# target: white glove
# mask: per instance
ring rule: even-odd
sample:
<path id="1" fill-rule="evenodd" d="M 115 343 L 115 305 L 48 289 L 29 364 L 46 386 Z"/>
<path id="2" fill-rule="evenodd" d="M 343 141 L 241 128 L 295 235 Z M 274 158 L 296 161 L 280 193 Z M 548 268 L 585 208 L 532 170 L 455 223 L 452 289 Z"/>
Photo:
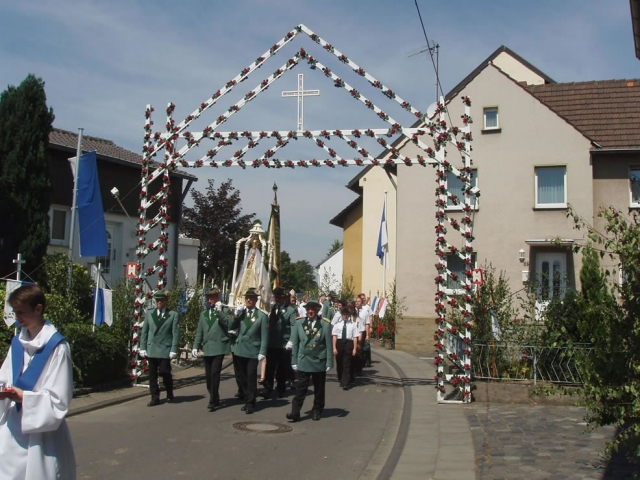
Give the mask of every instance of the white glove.
<path id="1" fill-rule="evenodd" d="M 242 305 L 240 305 L 236 307 L 235 312 L 235 316 L 239 316 L 244 310 L 245 307 Z"/>
<path id="2" fill-rule="evenodd" d="M 293 344 L 291 341 L 288 341 L 285 348 L 287 349 L 285 350 L 292 350 Z"/>
<path id="3" fill-rule="evenodd" d="M 177 357 L 177 353 L 173 352 L 170 352 L 169 357 L 170 360 L 173 359 Z"/>
<path id="4" fill-rule="evenodd" d="M 143 358 L 147 357 L 147 351 L 145 350 L 139 350 L 138 355 L 139 353 L 139 356 Z"/>
<path id="5" fill-rule="evenodd" d="M 295 371 L 297 371 L 297 365 L 292 365 L 292 369 Z"/>
<path id="6" fill-rule="evenodd" d="M 329 372 L 331 369 L 331 367 L 327 367 L 326 370 L 326 372 Z"/>
<path id="7" fill-rule="evenodd" d="M 219 312 L 223 311 L 222 310 L 222 305 L 221 301 L 219 301 L 215 303 L 214 308 Z"/>
<path id="8" fill-rule="evenodd" d="M 258 357 L 258 361 L 261 361 L 265 359 L 265 355 L 259 354 Z"/>
<path id="9" fill-rule="evenodd" d="M 196 358 L 197 358 L 198 354 L 198 349 L 194 349 L 196 348 L 192 349 L 192 353 L 191 351 L 193 357 Z"/>

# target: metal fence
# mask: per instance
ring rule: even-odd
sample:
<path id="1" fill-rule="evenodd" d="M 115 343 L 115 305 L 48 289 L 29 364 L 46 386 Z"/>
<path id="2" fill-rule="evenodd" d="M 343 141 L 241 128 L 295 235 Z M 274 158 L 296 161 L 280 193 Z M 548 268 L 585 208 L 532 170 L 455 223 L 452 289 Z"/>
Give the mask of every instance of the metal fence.
<path id="1" fill-rule="evenodd" d="M 473 376 L 477 379 L 495 379 L 529 381 L 536 383 L 540 381 L 569 385 L 577 385 L 582 384 L 583 380 L 577 367 L 577 361 L 581 356 L 588 355 L 592 348 L 590 344 L 576 344 L 572 346 L 554 347 L 543 345 L 515 345 L 511 343 L 496 341 L 484 342 L 473 342 L 472 349 L 472 368 Z"/>

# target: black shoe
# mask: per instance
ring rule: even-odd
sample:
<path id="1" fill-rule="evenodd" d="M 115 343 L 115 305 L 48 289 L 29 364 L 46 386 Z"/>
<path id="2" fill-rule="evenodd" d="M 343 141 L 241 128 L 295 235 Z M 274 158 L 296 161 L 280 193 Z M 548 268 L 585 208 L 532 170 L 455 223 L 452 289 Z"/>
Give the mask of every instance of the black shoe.
<path id="1" fill-rule="evenodd" d="M 160 403 L 159 399 L 153 399 L 146 405 L 149 407 L 151 407 L 159 405 Z"/>
<path id="2" fill-rule="evenodd" d="M 300 416 L 299 414 L 287 413 L 286 416 L 286 418 L 292 422 L 297 422 L 300 420 Z"/>
<path id="3" fill-rule="evenodd" d="M 265 388 L 261 393 L 262 398 L 266 400 L 271 399 L 272 394 L 272 390 L 270 389 Z"/>
<path id="4" fill-rule="evenodd" d="M 246 411 L 247 407 L 247 405 L 243 405 L 245 406 L 241 407 L 241 411 Z"/>
<path id="5" fill-rule="evenodd" d="M 207 407 L 210 412 L 214 412 L 217 408 L 217 406 L 215 405 L 209 404 L 208 407 Z"/>
<path id="6" fill-rule="evenodd" d="M 173 395 L 169 396 L 167 396 L 166 402 L 169 403 L 173 403 L 175 399 Z"/>
<path id="7" fill-rule="evenodd" d="M 368 368 L 372 367 L 372 365 L 373 364 L 369 363 L 364 366 Z"/>
<path id="8" fill-rule="evenodd" d="M 344 386 L 341 388 L 345 391 L 347 391 L 351 388 L 348 386 Z"/>
<path id="9" fill-rule="evenodd" d="M 312 415 L 312 420 L 315 421 L 319 421 L 321 418 L 321 412 L 315 411 L 314 411 Z"/>
<path id="10" fill-rule="evenodd" d="M 245 409 L 245 413 L 248 414 L 253 414 L 254 412 L 255 411 L 253 406 L 251 405 L 247 405 Z"/>

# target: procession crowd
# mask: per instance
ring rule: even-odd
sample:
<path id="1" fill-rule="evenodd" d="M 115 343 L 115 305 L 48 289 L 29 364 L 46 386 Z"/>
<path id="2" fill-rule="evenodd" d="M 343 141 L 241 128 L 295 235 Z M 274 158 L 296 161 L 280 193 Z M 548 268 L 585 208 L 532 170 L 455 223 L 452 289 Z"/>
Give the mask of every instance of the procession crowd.
<path id="1" fill-rule="evenodd" d="M 249 288 L 244 295 L 244 304 L 231 308 L 221 303 L 219 288 L 213 287 L 206 292 L 206 306 L 200 317 L 191 353 L 193 357 L 203 356 L 207 390 L 209 395 L 208 410 L 214 412 L 223 405 L 219 393 L 220 378 L 224 356 L 231 352 L 237 389 L 236 397 L 244 402 L 242 409 L 246 414 L 253 414 L 258 396 L 268 400 L 276 396 L 283 398 L 288 387 L 293 386 L 295 393 L 287 418 L 293 422 L 300 421 L 300 412 L 310 384 L 313 385 L 314 399 L 311 418 L 316 421 L 320 420 L 325 404 L 326 373 L 332 369 L 335 361 L 340 386 L 345 390 L 349 389 L 364 367 L 371 365 L 369 338 L 371 334 L 371 311 L 365 294 L 358 295 L 353 302 L 322 294 L 318 300 L 305 297 L 298 303 L 295 294 L 291 295 L 280 287 L 275 289 L 270 313 L 257 307 L 258 295 L 255 289 Z M 160 405 L 160 391 L 158 377 L 162 377 L 168 403 L 174 400 L 171 360 L 177 356 L 179 341 L 178 314 L 166 308 L 167 293 L 162 291 L 155 294 L 156 308 L 148 311 L 141 334 L 139 356 L 148 359 L 151 406 Z M 263 385 L 260 392 L 257 384 Z"/>
<path id="2" fill-rule="evenodd" d="M 286 389 L 292 385 L 295 390 L 288 419 L 297 423 L 310 383 L 314 393 L 312 420 L 320 421 L 325 404 L 326 375 L 335 363 L 341 388 L 348 390 L 364 366 L 370 366 L 371 311 L 365 295 L 361 294 L 352 302 L 322 295 L 319 300 L 305 298 L 299 303 L 282 288 L 276 288 L 269 313 L 257 307 L 258 293 L 252 287 L 245 291 L 244 304 L 231 308 L 221 303 L 219 289 L 214 287 L 206 292 L 206 307 L 200 316 L 192 351 L 194 357 L 203 356 L 209 401 L 207 407 L 212 413 L 223 405 L 219 392 L 220 378 L 224 356 L 231 353 L 238 391 L 235 395 L 243 401 L 242 412 L 253 414 L 258 394 L 265 399 L 286 396 Z M 70 348 L 67 341 L 45 317 L 46 297 L 36 284 L 27 284 L 15 289 L 7 299 L 22 330 L 13 338 L 9 351 L 0 369 L 0 450 L 4 453 L 0 466 L 0 478 L 40 479 L 57 478 L 76 479 L 76 463 L 70 434 L 65 420 L 73 394 L 73 371 Z M 177 357 L 180 336 L 178 312 L 167 309 L 167 291 L 158 291 L 154 296 L 156 307 L 147 310 L 140 338 L 138 355 L 147 360 L 151 398 L 147 406 L 160 405 L 160 392 L 158 377 L 162 377 L 168 403 L 175 399 L 170 361 Z M 258 392 L 258 370 L 261 374 L 262 391 Z"/>

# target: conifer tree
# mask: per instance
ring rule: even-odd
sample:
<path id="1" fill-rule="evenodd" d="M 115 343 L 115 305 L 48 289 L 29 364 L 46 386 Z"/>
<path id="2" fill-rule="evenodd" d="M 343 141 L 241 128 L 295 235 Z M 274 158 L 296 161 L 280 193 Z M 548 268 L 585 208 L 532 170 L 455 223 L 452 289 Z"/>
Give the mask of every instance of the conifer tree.
<path id="1" fill-rule="evenodd" d="M 36 270 L 45 254 L 50 238 L 48 211 L 51 203 L 51 192 L 50 163 L 47 148 L 54 118 L 53 110 L 47 106 L 43 80 L 31 74 L 18 86 L 9 86 L 0 96 L 0 216 L 4 225 L 0 230 L 0 275 L 6 276 L 16 269 L 12 261 L 20 252 L 26 262 L 24 268 L 29 271 Z"/>

